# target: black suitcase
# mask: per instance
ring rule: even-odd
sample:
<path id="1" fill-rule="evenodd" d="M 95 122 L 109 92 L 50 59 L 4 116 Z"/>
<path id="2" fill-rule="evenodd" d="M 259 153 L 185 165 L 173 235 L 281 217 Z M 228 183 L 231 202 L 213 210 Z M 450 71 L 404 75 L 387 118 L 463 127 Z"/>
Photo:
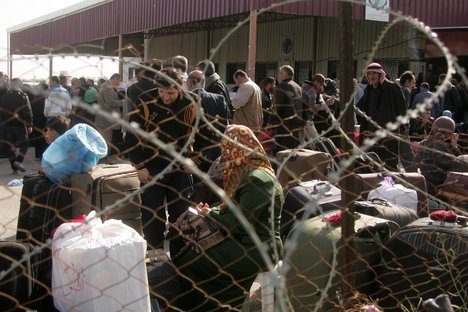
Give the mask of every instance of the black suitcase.
<path id="1" fill-rule="evenodd" d="M 449 295 L 452 304 L 462 307 L 459 311 L 466 311 L 468 294 L 468 228 L 465 220 L 459 224 L 453 223 L 433 221 L 428 218 L 422 218 L 401 229 L 397 234 L 386 243 L 383 253 L 383 265 L 376 271 L 379 272 L 377 281 L 382 291 L 377 295 L 380 305 L 387 311 L 401 311 L 403 306 L 412 310 L 410 306 L 415 307 L 423 300 L 435 297 L 443 293 Z"/>
<path id="2" fill-rule="evenodd" d="M 281 227 L 280 231 L 283 238 L 286 237 L 293 226 L 296 220 L 300 220 L 303 216 L 304 212 L 308 209 L 308 218 L 312 218 L 324 212 L 340 209 L 339 205 L 341 198 L 341 190 L 328 182 L 317 180 L 311 180 L 313 181 L 302 182 L 297 186 L 290 189 L 286 195 L 282 210 L 281 223 Z"/>
<path id="3" fill-rule="evenodd" d="M 155 250 L 148 250 L 145 260 L 147 267 L 148 281 L 150 292 L 150 298 L 153 311 L 173 311 L 169 308 L 175 303 L 176 298 L 179 294 L 180 286 L 179 278 L 177 274 L 175 266 L 172 263 L 163 249 L 157 249 Z"/>
<path id="4" fill-rule="evenodd" d="M 5 241 L 0 241 L 0 272 L 6 273 L 0 280 L 0 306 L 2 311 L 13 311 L 26 310 L 26 306 L 31 302 L 34 295 L 37 291 L 38 285 L 36 282 L 38 277 L 37 266 L 37 255 L 32 255 L 34 248 L 33 244 Z"/>
<path id="5" fill-rule="evenodd" d="M 313 143 L 314 150 L 323 152 L 328 154 L 331 155 L 336 164 L 340 162 L 343 158 L 340 151 L 331 139 L 324 137 L 322 137 L 318 139 Z"/>
<path id="6" fill-rule="evenodd" d="M 72 211 L 72 202 L 70 190 L 67 187 L 52 183 L 48 178 L 44 177 L 38 180 L 33 189 L 33 201 L 31 207 L 29 229 L 31 232 L 31 242 L 35 244 L 41 244 L 46 242 L 51 236 L 52 231 L 64 222 L 68 222 L 73 218 Z"/>
<path id="7" fill-rule="evenodd" d="M 405 226 L 420 218 L 419 217 L 414 210 L 397 205 L 392 204 L 382 199 L 378 199 L 376 198 L 369 201 L 355 201 L 355 212 L 377 217 L 388 220 L 393 221 L 401 227 Z"/>
<path id="8" fill-rule="evenodd" d="M 23 177 L 23 184 L 20 202 L 20 206 L 18 218 L 16 240 L 21 241 L 27 242 L 30 237 L 30 218 L 31 208 L 33 205 L 33 191 L 36 184 L 42 177 L 41 175 L 37 174 L 28 174 Z"/>
<path id="9" fill-rule="evenodd" d="M 17 237 L 18 241 L 28 242 L 39 245 L 46 242 L 51 236 L 52 230 L 57 227 L 62 223 L 72 219 L 72 202 L 70 189 L 64 186 L 52 183 L 47 177 L 40 175 L 27 175 L 24 179 L 24 183 L 20 203 L 20 208 L 18 220 Z"/>

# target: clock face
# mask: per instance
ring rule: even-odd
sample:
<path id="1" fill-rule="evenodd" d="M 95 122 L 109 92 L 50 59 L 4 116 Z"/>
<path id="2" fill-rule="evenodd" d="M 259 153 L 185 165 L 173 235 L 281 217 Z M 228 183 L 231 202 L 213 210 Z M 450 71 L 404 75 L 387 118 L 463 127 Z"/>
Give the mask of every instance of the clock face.
<path id="1" fill-rule="evenodd" d="M 369 5 L 374 8 L 379 10 L 384 9 L 388 2 L 387 0 L 368 0 Z"/>
<path id="2" fill-rule="evenodd" d="M 293 43 L 291 38 L 287 37 L 288 38 L 284 38 L 282 45 L 282 47 L 283 53 L 288 54 L 292 52 L 293 47 Z"/>

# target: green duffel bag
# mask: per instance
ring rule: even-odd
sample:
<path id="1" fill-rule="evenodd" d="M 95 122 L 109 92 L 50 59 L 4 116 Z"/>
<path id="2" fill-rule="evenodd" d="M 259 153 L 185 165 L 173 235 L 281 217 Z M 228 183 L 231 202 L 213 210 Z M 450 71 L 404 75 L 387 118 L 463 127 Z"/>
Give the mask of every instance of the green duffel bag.
<path id="1" fill-rule="evenodd" d="M 340 219 L 339 211 L 333 211 L 297 224 L 289 234 L 285 244 L 285 254 L 282 270 L 285 275 L 286 294 L 295 312 L 302 311 L 313 311 L 319 305 L 318 311 L 338 311 L 340 299 L 339 295 L 342 281 L 342 277 L 338 271 L 339 254 L 342 247 L 340 240 L 341 232 L 341 225 L 337 222 L 329 222 L 335 219 Z M 381 247 L 400 227 L 392 221 L 357 213 L 355 213 L 355 234 L 354 242 L 356 253 L 355 269 L 356 279 L 356 290 L 365 293 L 374 293 L 377 286 L 375 272 L 373 268 L 381 262 Z"/>

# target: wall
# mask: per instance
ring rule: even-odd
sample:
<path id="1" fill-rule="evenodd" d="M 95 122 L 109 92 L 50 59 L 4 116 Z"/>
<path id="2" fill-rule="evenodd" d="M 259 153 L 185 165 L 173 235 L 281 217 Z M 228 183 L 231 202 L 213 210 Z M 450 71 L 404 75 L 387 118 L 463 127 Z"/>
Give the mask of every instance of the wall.
<path id="1" fill-rule="evenodd" d="M 277 65 L 306 61 L 312 61 L 313 71 L 328 74 L 328 61 L 337 61 L 339 54 L 339 43 L 338 20 L 334 18 L 318 18 L 308 17 L 258 24 L 257 35 L 257 62 L 264 62 L 277 63 Z M 391 30 L 382 42 L 379 50 L 375 58 L 386 62 L 389 67 L 389 72 L 396 74 L 401 66 L 401 61 L 408 61 L 407 66 L 417 72 L 420 68 L 415 52 L 425 46 L 425 40 L 419 38 L 415 31 L 406 25 L 401 25 Z M 164 59 L 168 59 L 175 55 L 181 54 L 187 56 L 192 67 L 198 61 L 207 57 L 207 31 L 199 31 L 185 34 L 157 37 L 150 40 L 149 56 Z M 218 71 L 221 77 L 225 78 L 227 63 L 247 63 L 249 30 L 248 25 L 244 25 L 232 33 L 220 47 L 213 57 L 213 62 L 219 66 Z M 377 22 L 354 21 L 354 53 L 357 64 L 357 75 L 359 76 L 366 63 L 365 58 L 371 50 L 373 45 L 386 24 Z M 211 38 L 212 48 L 216 47 L 233 28 L 221 28 L 211 31 Z M 293 51 L 291 60 L 285 60 L 281 49 L 282 41 L 288 35 L 293 39 Z M 315 47 L 314 30 L 315 19 L 317 19 L 318 28 L 317 39 L 317 47 Z M 415 59 L 409 63 L 411 58 Z"/>

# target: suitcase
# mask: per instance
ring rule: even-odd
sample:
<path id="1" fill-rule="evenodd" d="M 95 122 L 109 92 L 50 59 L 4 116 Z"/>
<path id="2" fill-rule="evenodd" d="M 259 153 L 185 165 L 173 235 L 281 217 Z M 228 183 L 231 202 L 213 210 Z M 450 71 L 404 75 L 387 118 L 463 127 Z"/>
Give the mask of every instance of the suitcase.
<path id="1" fill-rule="evenodd" d="M 314 150 L 323 152 L 328 154 L 331 155 L 335 163 L 335 165 L 339 163 L 343 158 L 341 155 L 341 151 L 337 148 L 334 142 L 329 138 L 324 137 L 320 137 L 320 138 L 315 141 L 314 140 L 313 146 Z"/>
<path id="2" fill-rule="evenodd" d="M 334 261 L 338 261 L 341 246 L 341 226 L 322 221 L 334 215 L 337 211 L 333 211 L 306 221 L 301 224 L 296 225 L 290 233 L 285 244 L 285 256 L 282 267 L 285 268 L 285 283 L 286 291 L 294 311 L 299 312 L 304 311 L 337 311 L 339 300 L 337 293 L 341 286 L 342 277 L 338 274 L 333 277 L 327 295 L 323 294 L 329 281 Z M 365 293 L 375 291 L 375 273 L 372 268 L 380 263 L 380 256 L 382 243 L 388 240 L 400 228 L 397 224 L 391 221 L 356 213 L 355 228 L 356 233 L 354 240 L 357 258 L 355 262 L 356 290 Z M 321 296 L 325 296 L 323 305 L 318 306 Z M 339 254 L 334 254 L 334 245 L 337 249 Z"/>
<path id="3" fill-rule="evenodd" d="M 364 199 L 367 199 L 367 196 L 370 191 L 378 187 L 380 182 L 383 181 L 386 176 L 392 176 L 396 183 L 398 183 L 408 188 L 416 190 L 418 199 L 418 216 L 423 217 L 428 216 L 428 202 L 426 181 L 423 175 L 416 173 L 409 173 L 392 172 L 388 173 L 380 173 L 358 174 L 355 175 L 355 193 L 359 195 Z"/>
<path id="4" fill-rule="evenodd" d="M 321 152 L 304 149 L 290 149 L 281 151 L 276 154 L 276 159 L 279 163 L 277 170 L 278 178 L 279 181 L 282 186 L 285 193 L 292 187 L 296 186 L 300 181 L 308 181 L 316 179 L 321 180 L 325 180 L 328 173 L 332 168 L 332 159 L 330 155 Z"/>
<path id="5" fill-rule="evenodd" d="M 366 152 L 368 153 L 363 153 L 363 154 L 356 158 L 355 167 L 355 173 L 379 173 L 383 171 L 383 165 L 381 160 L 379 156 L 374 152 Z"/>
<path id="6" fill-rule="evenodd" d="M 405 226 L 411 223 L 419 218 L 415 211 L 411 209 L 397 205 L 392 204 L 383 199 L 379 199 L 375 198 L 370 201 L 355 201 L 355 212 L 377 217 L 395 222 L 401 227 Z"/>
<path id="7" fill-rule="evenodd" d="M 52 183 L 47 177 L 37 174 L 25 175 L 20 204 L 20 210 L 18 220 L 17 239 L 23 243 L 29 243 L 35 246 L 42 248 L 35 256 L 34 264 L 37 275 L 37 284 L 41 286 L 34 288 L 31 297 L 31 303 L 27 307 L 36 310 L 55 311 L 50 294 L 51 278 L 51 251 L 50 246 L 45 245 L 51 237 L 51 232 L 61 224 L 70 220 L 74 217 L 72 211 L 72 199 L 69 187 L 64 186 Z"/>
<path id="8" fill-rule="evenodd" d="M 154 250 L 148 250 L 145 260 L 147 265 L 148 281 L 150 292 L 150 300 L 154 311 L 166 311 L 170 305 L 175 303 L 176 298 L 180 293 L 180 287 L 179 276 L 177 275 L 176 268 L 172 262 L 171 262 L 163 249 L 158 249 Z"/>
<path id="9" fill-rule="evenodd" d="M 458 203 L 468 203 L 468 172 L 454 172 L 450 171 L 447 175 L 445 182 L 441 185 L 437 187 L 437 193 L 447 198 L 453 202 Z"/>
<path id="10" fill-rule="evenodd" d="M 468 287 L 468 229 L 466 222 L 454 223 L 433 221 L 428 218 L 422 218 L 401 229 L 392 239 L 385 243 L 385 248 L 383 252 L 383 265 L 378 270 L 378 282 L 382 291 L 375 297 L 379 297 L 379 304 L 387 311 L 401 311 L 402 305 L 411 310 L 410 306 L 416 307 L 420 301 L 435 297 L 443 293 L 449 295 L 452 303 L 460 307 L 460 311 L 467 309 Z"/>
<path id="11" fill-rule="evenodd" d="M 20 204 L 20 209 L 18 219 L 17 240 L 23 242 L 27 242 L 39 245 L 46 242 L 51 236 L 52 231 L 62 223 L 72 219 L 72 210 L 70 189 L 65 186 L 52 183 L 47 177 L 37 174 L 25 175 Z"/>
<path id="12" fill-rule="evenodd" d="M 17 227 L 16 240 L 20 242 L 26 242 L 30 236 L 30 216 L 31 208 L 33 201 L 33 192 L 35 184 L 42 178 L 40 174 L 28 174 L 23 177 L 23 184 L 20 202 L 20 207 L 19 211 Z"/>
<path id="13" fill-rule="evenodd" d="M 140 182 L 137 176 L 136 170 L 129 164 L 113 164 L 111 165 L 100 165 L 95 167 L 92 172 L 83 174 L 75 174 L 71 176 L 71 190 L 74 215 L 88 214 L 91 210 L 102 211 L 108 206 L 114 204 L 119 200 L 140 188 Z M 102 220 L 111 219 L 115 219 L 119 220 L 131 227 L 141 234 L 143 234 L 141 216 L 141 202 L 140 195 L 138 194 L 118 207 L 106 212 L 102 215 Z"/>
<path id="14" fill-rule="evenodd" d="M 328 182 L 317 180 L 311 180 L 313 181 L 300 182 L 299 185 L 289 190 L 285 197 L 284 203 L 282 208 L 281 225 L 280 233 L 283 238 L 286 238 L 290 230 L 293 226 L 296 220 L 300 220 L 303 216 L 304 212 L 308 209 L 308 218 L 312 218 L 324 212 L 340 209 L 339 204 L 341 200 L 341 190 Z"/>
<path id="15" fill-rule="evenodd" d="M 9 241 L 0 241 L 0 272 L 8 272 L 0 280 L 0 305 L 3 311 L 13 311 L 26 310 L 26 306 L 32 301 L 33 294 L 37 291 L 36 288 L 39 287 L 36 282 L 38 277 L 37 270 L 37 255 L 32 255 L 34 248 L 32 244 Z"/>

